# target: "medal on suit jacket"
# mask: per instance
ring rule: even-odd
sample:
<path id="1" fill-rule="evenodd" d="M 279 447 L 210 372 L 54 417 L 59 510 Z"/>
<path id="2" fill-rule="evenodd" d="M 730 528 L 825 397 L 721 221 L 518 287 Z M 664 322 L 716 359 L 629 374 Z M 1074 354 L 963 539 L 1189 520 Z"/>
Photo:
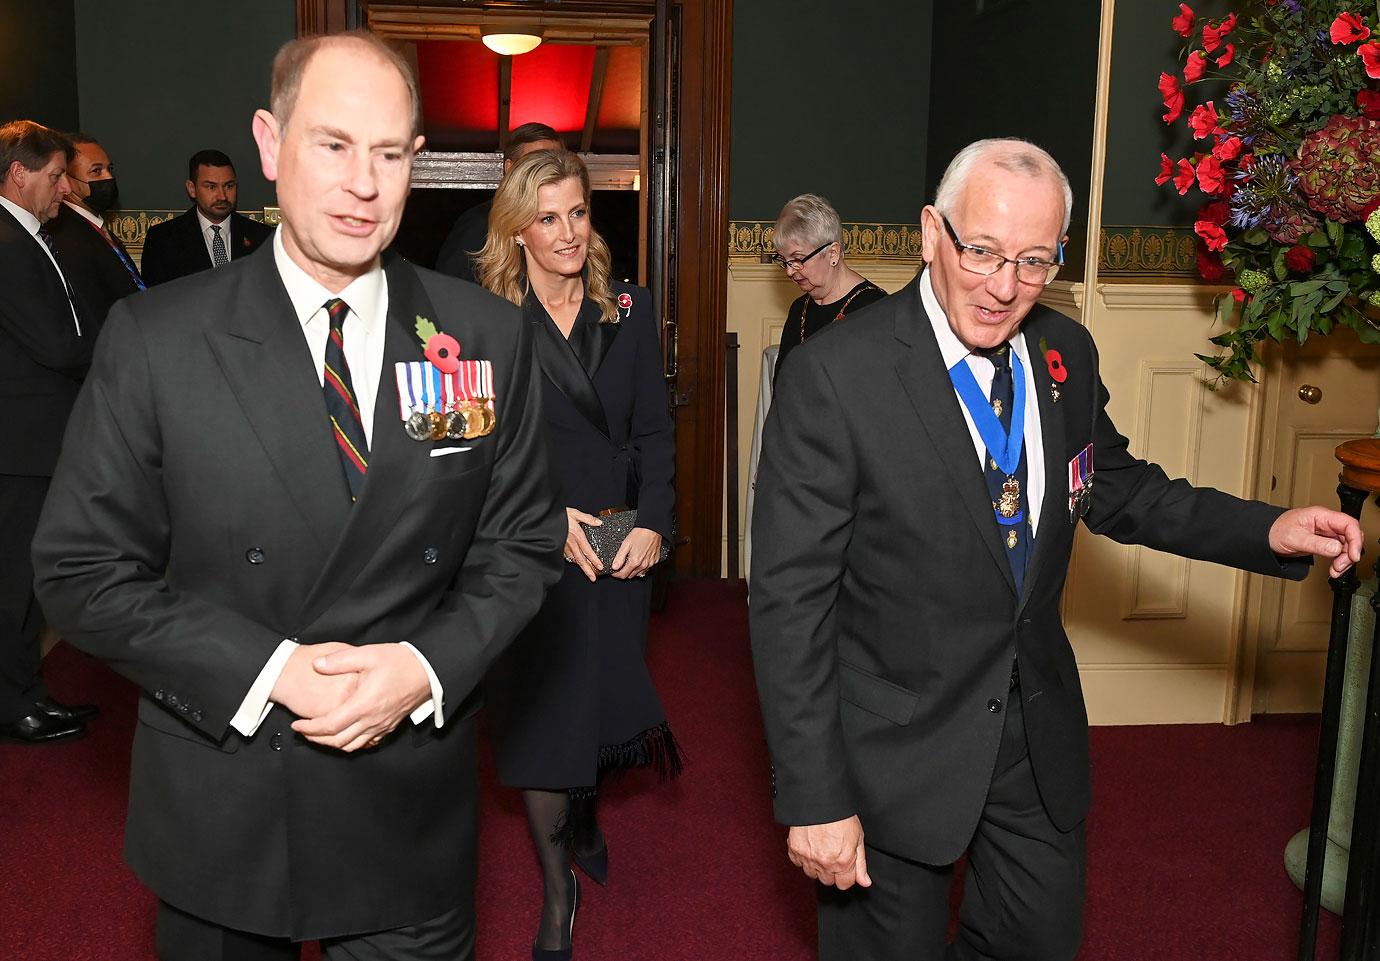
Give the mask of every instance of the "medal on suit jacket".
<path id="1" fill-rule="evenodd" d="M 425 361 L 395 363 L 395 375 L 399 392 L 400 412 L 406 433 L 412 440 L 420 441 L 445 438 L 445 418 L 441 411 L 443 389 L 441 372 Z M 441 438 L 433 438 L 435 420 L 441 422 Z"/>
<path id="2" fill-rule="evenodd" d="M 493 432 L 497 423 L 494 408 L 494 395 L 492 362 L 485 360 L 467 360 L 459 362 L 457 370 L 448 378 L 455 411 L 463 415 L 465 426 L 464 439 L 474 439 L 486 436 Z"/>
<path id="3" fill-rule="evenodd" d="M 443 372 L 426 360 L 395 363 L 395 377 L 399 394 L 400 416 L 409 437 L 416 441 L 471 440 L 490 435 L 496 427 L 492 362 L 485 360 L 458 361 L 454 372 Z"/>
<path id="4" fill-rule="evenodd" d="M 1002 428 L 998 415 L 983 394 L 965 358 L 956 363 L 949 371 L 952 385 L 970 415 L 991 458 L 1001 472 L 1007 475 L 998 501 L 993 504 L 997 522 L 1004 526 L 1020 524 L 1024 519 L 1020 510 L 1020 484 L 1015 475 L 1021 460 L 1024 438 L 1025 394 L 1026 387 L 1023 364 L 1013 348 L 1011 355 L 1014 394 L 1011 415 L 1011 428 L 1009 433 Z"/>

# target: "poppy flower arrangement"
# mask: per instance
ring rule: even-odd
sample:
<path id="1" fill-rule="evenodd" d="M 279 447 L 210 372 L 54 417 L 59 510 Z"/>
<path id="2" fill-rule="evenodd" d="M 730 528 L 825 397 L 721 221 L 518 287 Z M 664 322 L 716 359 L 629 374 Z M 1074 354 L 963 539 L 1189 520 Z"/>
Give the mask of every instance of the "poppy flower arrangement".
<path id="1" fill-rule="evenodd" d="M 1182 74 L 1160 73 L 1159 86 L 1166 124 L 1185 122 L 1199 147 L 1192 156 L 1176 159 L 1162 153 L 1156 184 L 1171 184 L 1182 196 L 1196 190 L 1207 198 L 1193 227 L 1199 241 L 1199 271 L 1212 283 L 1232 275 L 1237 289 L 1222 298 L 1219 309 L 1237 322 L 1211 341 L 1223 350 L 1215 357 L 1198 355 L 1223 378 L 1252 380 L 1259 342 L 1328 333 L 1338 326 L 1351 327 L 1365 343 L 1380 343 L 1380 7 L 1365 14 L 1354 0 L 1263 0 L 1249 20 L 1236 15 L 1202 21 L 1188 4 L 1180 3 L 1171 27 L 1186 40 Z M 1205 91 L 1190 105 L 1190 89 Z"/>

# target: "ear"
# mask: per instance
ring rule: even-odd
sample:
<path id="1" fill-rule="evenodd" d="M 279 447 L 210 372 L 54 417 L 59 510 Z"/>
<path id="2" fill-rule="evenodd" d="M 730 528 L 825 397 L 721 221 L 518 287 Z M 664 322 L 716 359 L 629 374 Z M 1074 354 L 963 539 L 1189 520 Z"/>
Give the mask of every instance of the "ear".
<path id="1" fill-rule="evenodd" d="M 255 111 L 251 126 L 252 134 L 258 146 L 263 176 L 270 182 L 276 182 L 279 151 L 281 146 L 281 128 L 276 118 L 268 110 L 260 109 Z"/>
<path id="2" fill-rule="evenodd" d="M 194 201 L 196 200 L 195 191 L 195 183 L 191 180 L 187 180 L 185 183 L 185 188 L 188 199 Z"/>
<path id="3" fill-rule="evenodd" d="M 27 176 L 29 172 L 20 161 L 14 160 L 8 169 L 6 182 L 14 183 L 16 187 L 22 189 L 26 184 L 27 180 Z"/>
<path id="4" fill-rule="evenodd" d="M 420 152 L 424 148 L 425 142 L 425 135 L 418 135 L 415 139 L 413 144 L 412 151 L 414 155 Z"/>
<path id="5" fill-rule="evenodd" d="M 923 208 L 921 215 L 922 243 L 922 260 L 928 265 L 934 261 L 943 232 L 939 213 L 933 205 L 928 205 Z"/>

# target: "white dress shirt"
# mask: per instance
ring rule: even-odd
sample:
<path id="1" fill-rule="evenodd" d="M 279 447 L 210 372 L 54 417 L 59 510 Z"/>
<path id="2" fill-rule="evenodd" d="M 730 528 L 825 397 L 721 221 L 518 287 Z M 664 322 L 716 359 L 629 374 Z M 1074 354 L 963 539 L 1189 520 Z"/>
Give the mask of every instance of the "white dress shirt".
<path id="1" fill-rule="evenodd" d="M 330 292 L 293 261 L 283 247 L 282 230 L 274 230 L 273 245 L 276 265 L 311 353 L 319 382 L 324 387 L 324 360 L 329 331 L 329 319 L 325 302 L 338 297 L 350 308 L 342 329 L 345 353 L 367 441 L 372 449 L 372 429 L 377 390 L 382 370 L 389 294 L 385 275 L 380 265 L 353 281 L 337 295 Z M 267 662 L 231 721 L 231 726 L 245 736 L 253 735 L 274 704 L 268 699 L 297 643 L 284 639 Z M 433 716 L 436 727 L 443 725 L 443 687 L 425 656 L 407 641 L 401 643 L 415 654 L 427 674 L 432 696 L 410 715 L 415 724 Z"/>
<path id="2" fill-rule="evenodd" d="M 213 246 L 214 233 L 212 229 L 213 223 L 202 212 L 198 206 L 195 213 L 209 258 L 214 268 L 215 262 Z M 219 227 L 227 258 L 233 261 L 233 255 L 231 247 L 230 224 L 231 218 L 228 214 L 223 221 L 214 225 Z"/>
<path id="3" fill-rule="evenodd" d="M 1007 341 L 1023 365 L 1025 385 L 1024 442 L 1027 467 L 1026 490 L 1028 511 L 1032 537 L 1036 536 L 1045 486 L 1044 452 L 1037 394 L 1030 354 L 1023 333 L 1019 330 Z M 927 267 L 920 279 L 921 298 L 936 336 L 946 370 L 963 360 L 967 363 L 983 395 L 989 395 L 996 367 L 989 359 L 972 353 L 961 342 L 951 328 L 934 292 L 929 272 Z M 986 472 L 986 446 L 970 413 L 960 399 L 959 404 L 969 430 L 981 471 Z"/>
<path id="4" fill-rule="evenodd" d="M 96 227 L 103 235 L 107 234 L 107 229 L 104 220 L 99 216 L 84 207 L 69 201 L 64 201 L 64 205 Z"/>
<path id="5" fill-rule="evenodd" d="M 34 239 L 34 241 L 57 270 L 65 290 L 70 292 L 71 288 L 64 275 L 51 250 L 37 235 L 41 225 L 37 218 L 28 210 L 17 205 L 4 197 L 0 197 L 0 205 L 11 214 Z M 69 307 L 78 335 L 82 334 L 79 318 L 68 294 Z"/>

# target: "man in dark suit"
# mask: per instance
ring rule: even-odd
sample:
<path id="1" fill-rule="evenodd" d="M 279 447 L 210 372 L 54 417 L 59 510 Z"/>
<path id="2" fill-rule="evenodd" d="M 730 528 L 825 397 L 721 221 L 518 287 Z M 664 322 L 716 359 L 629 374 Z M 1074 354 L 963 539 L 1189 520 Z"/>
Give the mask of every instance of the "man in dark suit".
<path id="1" fill-rule="evenodd" d="M 1058 268 L 1072 200 L 1067 180 L 1049 154 L 1021 140 L 977 142 L 957 155 L 922 217 L 925 269 L 907 288 L 809 340 L 781 376 L 766 427 L 754 519 L 751 618 L 755 668 L 774 766 L 775 814 L 788 829 L 789 858 L 823 886 L 818 907 L 820 954 L 823 959 L 1068 961 L 1080 943 L 1084 876 L 1084 821 L 1089 801 L 1087 725 L 1077 666 L 1058 613 L 1076 521 L 1115 539 L 1276 576 L 1303 577 L 1308 553 L 1328 557 L 1334 576 L 1360 559 L 1361 533 L 1354 518 L 1318 507 L 1288 511 L 1167 478 L 1160 468 L 1135 458 L 1108 417 L 1095 348 L 1084 327 L 1036 303 Z M 945 949 L 952 864 L 966 852 L 968 863 L 957 941 Z"/>
<path id="2" fill-rule="evenodd" d="M 71 285 L 97 324 L 101 324 L 115 301 L 145 287 L 139 271 L 122 242 L 108 230 L 103 219 L 106 213 L 118 205 L 118 188 L 113 163 L 104 148 L 88 134 L 75 133 L 70 135 L 75 151 L 67 171 L 72 190 L 47 228 L 51 234 Z"/>
<path id="3" fill-rule="evenodd" d="M 297 940 L 322 939 L 327 959 L 471 959 L 478 799 L 473 693 L 489 664 L 537 609 L 544 590 L 559 577 L 566 522 L 553 498 L 528 331 L 514 308 L 473 287 L 418 269 L 384 250 L 400 223 L 420 134 L 419 95 L 406 62 L 370 33 L 293 40 L 275 59 L 272 111 L 258 110 L 252 124 L 266 178 L 276 183 L 284 221 L 273 242 L 249 258 L 117 304 L 77 408 L 35 543 L 38 592 L 53 622 L 77 645 L 104 659 L 140 686 L 126 843 L 128 863 L 159 897 L 158 948 L 162 959 L 295 958 Z M 409 384 L 424 390 L 422 319 L 463 345 L 464 384 L 483 376 L 493 407 L 449 426 L 439 403 L 411 402 Z M 447 438 L 446 426 L 463 427 L 466 440 Z"/>
<path id="4" fill-rule="evenodd" d="M 143 279 L 151 286 L 228 263 L 249 255 L 272 234 L 272 228 L 236 212 L 237 178 L 230 158 L 221 151 L 206 149 L 193 154 L 188 163 L 187 195 L 195 205 L 183 214 L 150 227 L 146 236 L 141 263 Z"/>
<path id="5" fill-rule="evenodd" d="M 492 198 L 461 213 L 443 244 L 437 258 L 436 270 L 473 283 L 478 282 L 474 269 L 474 256 L 486 243 L 489 216 L 494 203 Z M 504 153 L 503 171 L 505 176 L 517 160 L 531 152 L 542 149 L 558 149 L 562 147 L 559 135 L 552 127 L 540 122 L 528 122 L 511 131 Z"/>
<path id="6" fill-rule="evenodd" d="M 64 171 L 73 148 L 62 134 L 23 119 L 0 126 L 0 291 L 0 439 L 0 627 L 0 738 L 33 744 L 52 743 L 81 735 L 95 708 L 63 706 L 48 695 L 40 673 L 42 614 L 34 597 L 30 547 L 68 417 L 90 360 L 95 328 L 70 297 L 62 270 L 51 251 L 42 224 L 51 220 L 70 188 Z"/>

